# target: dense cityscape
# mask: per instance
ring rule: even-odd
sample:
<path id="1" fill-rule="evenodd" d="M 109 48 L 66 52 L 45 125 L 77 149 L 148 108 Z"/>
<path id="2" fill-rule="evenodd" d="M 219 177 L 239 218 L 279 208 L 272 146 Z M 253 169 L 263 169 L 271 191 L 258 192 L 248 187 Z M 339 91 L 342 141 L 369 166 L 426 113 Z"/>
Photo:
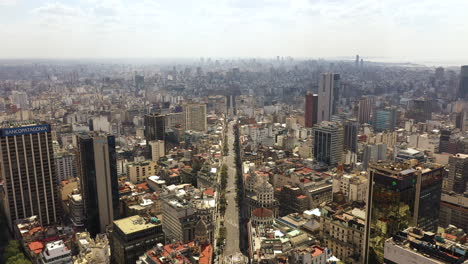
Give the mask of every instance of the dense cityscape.
<path id="1" fill-rule="evenodd" d="M 282 263 L 305 264 L 347 263 L 468 263 L 468 66 L 432 67 L 423 65 L 373 62 L 357 55 L 352 60 L 299 59 L 278 56 L 270 59 L 239 59 L 205 58 L 186 60 L 133 62 L 77 60 L 4 60 L 0 62 L 0 193 L 2 202 L 0 240 L 2 261 L 9 264 L 30 263 L 115 263 L 162 264 L 175 263 Z"/>

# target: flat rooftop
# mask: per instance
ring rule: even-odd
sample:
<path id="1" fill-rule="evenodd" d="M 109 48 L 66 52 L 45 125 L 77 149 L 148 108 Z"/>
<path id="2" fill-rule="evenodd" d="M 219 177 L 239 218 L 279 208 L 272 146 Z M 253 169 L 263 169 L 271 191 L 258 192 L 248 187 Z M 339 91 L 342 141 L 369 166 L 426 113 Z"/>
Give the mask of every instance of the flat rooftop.
<path id="1" fill-rule="evenodd" d="M 160 221 L 154 222 L 153 220 L 152 222 L 150 218 L 144 218 L 138 215 L 137 215 L 125 218 L 114 221 L 114 224 L 125 234 L 129 234 L 142 231 L 148 229 L 155 227 L 159 225 L 160 225 Z"/>

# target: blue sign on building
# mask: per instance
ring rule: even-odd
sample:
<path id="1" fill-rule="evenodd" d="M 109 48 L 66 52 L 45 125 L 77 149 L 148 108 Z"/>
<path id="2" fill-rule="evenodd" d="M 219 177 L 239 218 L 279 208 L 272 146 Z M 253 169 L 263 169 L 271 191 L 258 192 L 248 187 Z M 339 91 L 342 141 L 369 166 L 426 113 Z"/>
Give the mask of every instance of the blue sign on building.
<path id="1" fill-rule="evenodd" d="M 50 126 L 49 124 L 46 124 L 42 125 L 28 126 L 24 127 L 10 128 L 1 129 L 0 131 L 0 135 L 3 136 L 15 136 L 29 134 L 39 133 L 50 132 Z"/>

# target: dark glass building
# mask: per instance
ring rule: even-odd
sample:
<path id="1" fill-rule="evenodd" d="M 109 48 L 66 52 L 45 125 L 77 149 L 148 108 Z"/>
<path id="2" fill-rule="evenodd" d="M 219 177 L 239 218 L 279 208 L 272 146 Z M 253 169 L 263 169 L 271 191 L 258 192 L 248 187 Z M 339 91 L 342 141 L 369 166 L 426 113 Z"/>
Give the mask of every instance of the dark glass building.
<path id="1" fill-rule="evenodd" d="M 468 99 L 468 65 L 463 65 L 465 66 L 461 66 L 460 77 L 459 87 L 458 94 L 458 98 L 461 99 Z"/>
<path id="2" fill-rule="evenodd" d="M 384 253 L 384 244 L 385 240 L 410 226 L 419 226 L 428 231 L 436 231 L 438 224 L 438 216 L 442 185 L 442 178 L 445 172 L 443 167 L 436 165 L 430 165 L 426 167 L 422 164 L 411 166 L 407 163 L 374 163 L 369 167 L 368 196 L 368 203 L 366 215 L 366 224 L 364 246 L 365 263 L 383 263 Z"/>
<path id="3" fill-rule="evenodd" d="M 115 140 L 114 136 L 95 133 L 78 136 L 78 175 L 80 180 L 86 218 L 85 225 L 88 231 L 94 236 L 97 234 L 106 232 L 106 228 L 118 217 L 119 196 L 118 191 L 118 181 L 116 161 Z"/>
<path id="4" fill-rule="evenodd" d="M 359 124 L 355 121 L 351 120 L 347 120 L 343 123 L 344 129 L 344 149 L 352 152 L 357 153 L 358 146 L 357 145 L 357 137 L 359 130 Z"/>
<path id="5" fill-rule="evenodd" d="M 144 118 L 144 124 L 145 128 L 144 133 L 147 143 L 151 141 L 158 140 L 163 140 L 164 142 L 165 136 L 165 119 L 163 115 L 155 114 L 151 114 L 149 115 L 145 115 Z"/>

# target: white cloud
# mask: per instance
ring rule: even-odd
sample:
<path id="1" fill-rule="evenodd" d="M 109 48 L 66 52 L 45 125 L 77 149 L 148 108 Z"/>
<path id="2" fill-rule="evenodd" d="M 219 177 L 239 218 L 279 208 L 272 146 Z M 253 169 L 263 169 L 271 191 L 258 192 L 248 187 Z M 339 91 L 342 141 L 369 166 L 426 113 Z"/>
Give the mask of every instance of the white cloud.
<path id="1" fill-rule="evenodd" d="M 427 0 L 423 1 L 395 0 L 208 0 L 201 1 L 183 0 L 168 1 L 88 0 L 83 1 L 50 2 L 34 8 L 25 16 L 16 22 L 6 20 L 0 26 L 0 33 L 7 33 L 9 37 L 6 42 L 8 49 L 0 50 L 0 57 L 26 54 L 33 57 L 37 52 L 43 56 L 108 56 L 126 57 L 151 55 L 152 56 L 269 56 L 282 55 L 305 56 L 339 56 L 358 53 L 376 56 L 422 56 L 426 53 L 439 53 L 449 57 L 462 52 L 468 44 L 467 30 L 464 11 L 468 9 L 468 0 Z M 40 38 L 45 41 L 34 42 L 35 47 L 27 47 L 28 38 Z M 26 42 L 21 47 L 9 42 L 14 40 Z M 0 0 L 0 5 L 7 2 L 17 3 L 13 0 Z M 0 24 L 2 14 L 0 9 Z"/>
<path id="2" fill-rule="evenodd" d="M 0 6 L 13 6 L 17 4 L 18 4 L 19 1 L 17 0 L 0 0 Z"/>

